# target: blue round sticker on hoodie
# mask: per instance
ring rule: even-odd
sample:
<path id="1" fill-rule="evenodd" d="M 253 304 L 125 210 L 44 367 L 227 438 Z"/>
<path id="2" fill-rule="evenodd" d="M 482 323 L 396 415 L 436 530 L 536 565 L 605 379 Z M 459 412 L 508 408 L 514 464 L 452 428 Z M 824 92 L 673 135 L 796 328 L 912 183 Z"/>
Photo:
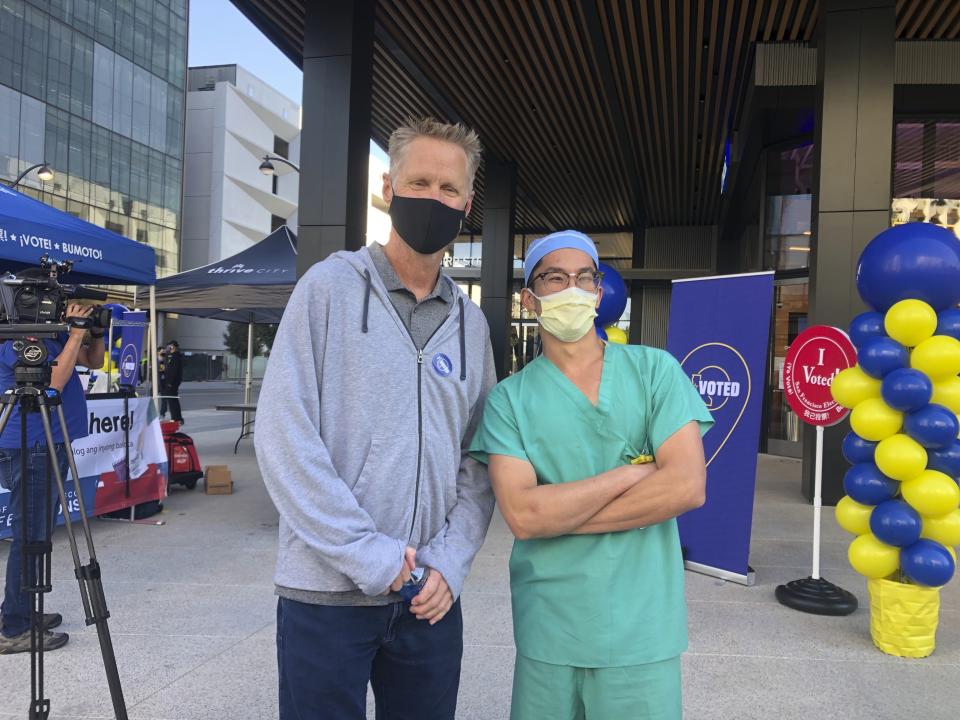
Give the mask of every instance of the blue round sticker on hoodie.
<path id="1" fill-rule="evenodd" d="M 446 355 L 442 353 L 436 353 L 432 360 L 432 365 L 437 374 L 444 377 L 448 376 L 452 370 L 452 364 L 450 358 Z"/>

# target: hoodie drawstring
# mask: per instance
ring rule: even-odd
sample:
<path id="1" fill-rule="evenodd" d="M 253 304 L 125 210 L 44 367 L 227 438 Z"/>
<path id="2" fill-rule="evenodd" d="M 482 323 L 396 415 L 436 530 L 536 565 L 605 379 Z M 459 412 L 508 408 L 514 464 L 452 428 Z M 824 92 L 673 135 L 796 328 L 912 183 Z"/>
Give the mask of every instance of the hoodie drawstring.
<path id="1" fill-rule="evenodd" d="M 368 323 L 369 303 L 372 283 L 371 276 L 369 269 L 365 269 L 364 273 L 366 281 L 362 319 L 362 333 L 368 333 Z"/>
<path id="2" fill-rule="evenodd" d="M 464 381 L 466 378 L 465 339 L 465 332 L 464 309 L 463 297 L 458 297 L 459 313 L 459 333 L 460 355 L 460 363 L 461 367 L 460 374 L 460 380 Z"/>

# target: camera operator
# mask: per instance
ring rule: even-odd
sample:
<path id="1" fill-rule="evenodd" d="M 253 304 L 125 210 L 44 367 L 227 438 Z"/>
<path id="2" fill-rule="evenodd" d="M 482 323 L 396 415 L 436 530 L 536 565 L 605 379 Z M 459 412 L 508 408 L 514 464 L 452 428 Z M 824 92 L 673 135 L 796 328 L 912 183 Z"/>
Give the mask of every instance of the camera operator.
<path id="1" fill-rule="evenodd" d="M 46 534 L 47 524 L 54 522 L 58 499 L 56 489 L 51 489 L 51 505 L 45 509 L 48 451 L 40 414 L 32 411 L 27 418 L 27 477 L 21 477 L 21 433 L 20 410 L 15 405 L 0 439 L 0 485 L 10 491 L 10 513 L 13 536 L 6 568 L 6 583 L 2 609 L 2 627 L 0 631 L 0 655 L 30 651 L 31 594 L 21 590 L 23 557 L 21 518 L 22 504 L 21 493 L 27 492 L 27 525 L 32 540 L 42 540 Z M 71 302 L 66 309 L 66 322 L 72 327 L 68 333 L 59 333 L 56 339 L 43 340 L 51 358 L 55 358 L 50 385 L 60 392 L 69 437 L 73 440 L 87 436 L 87 406 L 80 379 L 75 369 L 77 364 L 99 369 L 104 359 L 104 329 L 100 327 L 84 328 L 95 308 Z M 14 369 L 18 357 L 11 340 L 0 345 L 0 392 L 15 388 Z M 67 644 L 68 634 L 52 632 L 63 620 L 58 613 L 45 613 L 43 617 L 45 651 L 57 649 Z M 56 461 L 64 478 L 68 477 L 68 451 L 57 413 L 50 414 Z"/>

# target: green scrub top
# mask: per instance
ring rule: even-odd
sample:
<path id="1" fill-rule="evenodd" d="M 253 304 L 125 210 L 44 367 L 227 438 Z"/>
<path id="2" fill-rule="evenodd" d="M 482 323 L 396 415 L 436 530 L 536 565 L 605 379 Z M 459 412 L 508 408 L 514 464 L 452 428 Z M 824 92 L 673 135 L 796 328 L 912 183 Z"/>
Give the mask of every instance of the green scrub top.
<path id="1" fill-rule="evenodd" d="M 621 532 L 514 541 L 510 565 L 514 633 L 518 654 L 541 662 L 590 668 L 626 666 L 657 662 L 680 655 L 687 647 L 683 565 L 676 521 L 672 519 L 653 526 Z M 488 396 L 482 420 L 471 444 L 471 455 L 485 464 L 492 453 L 529 460 L 541 484 L 576 481 L 608 471 L 642 454 L 655 454 L 660 445 L 689 421 L 699 422 L 702 434 L 712 425 L 711 416 L 693 385 L 674 358 L 664 351 L 644 346 L 606 344 L 598 400 L 595 407 L 545 355 L 537 358 L 521 371 L 498 384 Z"/>

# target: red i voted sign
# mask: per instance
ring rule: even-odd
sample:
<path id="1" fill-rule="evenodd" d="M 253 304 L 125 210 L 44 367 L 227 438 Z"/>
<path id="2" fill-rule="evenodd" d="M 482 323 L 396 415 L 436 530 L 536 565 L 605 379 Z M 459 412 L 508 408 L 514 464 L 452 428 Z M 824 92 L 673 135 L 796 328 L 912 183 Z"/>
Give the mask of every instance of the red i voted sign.
<path id="1" fill-rule="evenodd" d="M 803 422 L 813 425 L 826 426 L 837 424 L 845 418 L 849 411 L 834 400 L 831 394 L 831 386 L 834 378 L 843 370 L 855 365 L 857 360 L 856 350 L 845 332 L 831 326 L 819 325 L 808 328 L 797 337 L 788 349 L 783 368 L 784 393 L 791 408 Z"/>

